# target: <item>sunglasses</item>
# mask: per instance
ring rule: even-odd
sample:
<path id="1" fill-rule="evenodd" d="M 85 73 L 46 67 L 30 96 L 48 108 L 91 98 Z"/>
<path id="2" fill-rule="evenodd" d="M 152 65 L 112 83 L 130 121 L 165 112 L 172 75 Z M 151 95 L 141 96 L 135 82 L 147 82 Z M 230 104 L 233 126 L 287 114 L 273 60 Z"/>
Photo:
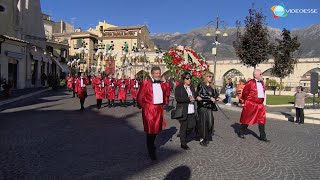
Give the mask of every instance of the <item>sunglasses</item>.
<path id="1" fill-rule="evenodd" d="M 186 80 L 190 80 L 192 78 L 185 78 Z"/>

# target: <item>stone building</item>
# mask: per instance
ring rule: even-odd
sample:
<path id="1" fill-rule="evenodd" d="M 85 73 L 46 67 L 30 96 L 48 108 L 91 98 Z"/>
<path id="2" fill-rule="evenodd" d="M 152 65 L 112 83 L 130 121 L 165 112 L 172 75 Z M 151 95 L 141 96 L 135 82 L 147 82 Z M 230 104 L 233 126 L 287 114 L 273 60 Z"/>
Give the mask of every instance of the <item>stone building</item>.
<path id="1" fill-rule="evenodd" d="M 47 86 L 46 82 L 41 78 L 44 74 L 47 75 L 51 74 L 55 76 L 60 76 L 61 72 L 66 71 L 63 67 L 63 60 L 67 62 L 69 45 L 47 40 L 45 31 L 44 20 L 41 11 L 40 0 L 0 0 L 0 21 L 2 25 L 0 27 L 0 71 L 1 77 L 6 79 L 10 85 L 14 88 L 20 89 Z M 54 49 L 58 49 L 58 51 L 54 51 Z"/>
<path id="2" fill-rule="evenodd" d="M 63 42 L 68 41 L 70 48 L 70 59 L 69 66 L 72 66 L 77 72 L 99 72 L 107 74 L 111 73 L 120 75 L 123 74 L 132 77 L 140 71 L 144 71 L 148 70 L 148 66 L 152 66 L 152 64 L 160 64 L 161 62 L 162 53 L 156 50 L 154 44 L 150 39 L 149 32 L 146 26 L 122 26 L 120 27 L 103 22 L 99 22 L 95 29 L 90 29 L 86 31 L 76 30 L 72 33 L 56 34 L 54 36 L 54 40 Z"/>

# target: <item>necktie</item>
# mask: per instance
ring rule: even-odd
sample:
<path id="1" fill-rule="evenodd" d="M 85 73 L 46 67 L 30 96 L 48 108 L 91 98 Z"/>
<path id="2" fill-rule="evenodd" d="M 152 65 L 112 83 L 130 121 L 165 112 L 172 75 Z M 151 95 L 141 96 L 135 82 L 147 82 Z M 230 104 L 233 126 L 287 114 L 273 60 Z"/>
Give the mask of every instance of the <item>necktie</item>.
<path id="1" fill-rule="evenodd" d="M 161 83 L 161 80 L 154 80 L 153 83 Z"/>

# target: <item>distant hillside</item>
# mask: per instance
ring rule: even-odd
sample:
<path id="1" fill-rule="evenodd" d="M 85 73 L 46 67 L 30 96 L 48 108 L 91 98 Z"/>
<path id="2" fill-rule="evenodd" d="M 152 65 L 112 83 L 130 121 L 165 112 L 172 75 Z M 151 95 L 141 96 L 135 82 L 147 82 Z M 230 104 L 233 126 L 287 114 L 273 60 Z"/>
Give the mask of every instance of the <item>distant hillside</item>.
<path id="1" fill-rule="evenodd" d="M 191 46 L 193 42 L 193 47 L 197 52 L 201 52 L 208 59 L 213 59 L 213 56 L 211 54 L 212 44 L 214 41 L 214 36 L 210 37 L 205 36 L 208 31 L 210 30 L 206 27 L 202 27 L 204 28 L 195 29 L 190 32 L 186 33 L 163 33 L 155 34 L 151 36 L 152 39 L 155 43 L 155 45 L 159 46 L 163 49 L 167 50 L 175 45 L 184 45 Z M 298 39 L 301 44 L 300 48 L 302 57 L 320 57 L 320 24 L 316 25 L 313 25 L 302 29 L 298 29 L 291 31 L 293 36 L 298 36 Z M 229 28 L 225 30 L 229 36 L 225 37 L 220 36 L 218 40 L 221 44 L 219 45 L 218 50 L 217 56 L 218 60 L 225 59 L 232 59 L 237 58 L 233 46 L 233 42 L 236 38 L 236 28 Z M 281 38 L 281 30 L 279 29 L 269 27 L 270 40 L 273 41 L 277 38 Z"/>

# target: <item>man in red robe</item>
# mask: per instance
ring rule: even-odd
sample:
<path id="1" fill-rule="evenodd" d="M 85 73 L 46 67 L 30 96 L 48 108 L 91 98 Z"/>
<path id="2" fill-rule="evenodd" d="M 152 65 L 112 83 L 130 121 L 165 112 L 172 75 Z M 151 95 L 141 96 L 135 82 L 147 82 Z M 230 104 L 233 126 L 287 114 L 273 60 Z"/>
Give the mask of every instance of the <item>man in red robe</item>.
<path id="1" fill-rule="evenodd" d="M 137 96 L 138 108 L 142 108 L 142 116 L 143 120 L 144 130 L 147 134 L 147 145 L 149 156 L 152 160 L 156 160 L 156 153 L 154 143 L 157 135 L 162 129 L 164 112 L 163 109 L 163 105 L 165 102 L 166 95 L 165 93 L 167 90 L 165 85 L 161 81 L 161 70 L 159 66 L 154 66 L 151 70 L 152 80 L 147 80 L 142 82 Z"/>
<path id="2" fill-rule="evenodd" d="M 89 83 L 88 78 L 86 78 L 84 73 L 81 73 L 81 77 L 77 79 L 76 84 L 77 93 L 80 100 L 81 108 L 80 110 L 84 110 L 84 103 L 87 96 L 87 90 L 86 85 L 90 84 Z"/>
<path id="3" fill-rule="evenodd" d="M 120 100 L 120 106 L 123 107 L 127 107 L 126 102 L 127 93 L 128 87 L 128 81 L 125 77 L 125 75 L 122 75 L 122 78 L 117 81 L 118 91 L 118 100 Z"/>
<path id="4" fill-rule="evenodd" d="M 245 139 L 244 134 L 244 133 L 248 127 L 248 125 L 257 124 L 259 125 L 259 129 L 260 135 L 259 140 L 266 142 L 270 142 L 266 137 L 265 129 L 266 115 L 264 104 L 263 105 L 265 94 L 265 89 L 264 84 L 262 80 L 262 74 L 261 70 L 257 69 L 253 72 L 254 79 L 251 80 L 247 82 L 242 92 L 242 98 L 244 102 L 244 106 L 242 112 L 240 121 L 241 125 L 240 130 L 238 136 L 243 139 Z"/>
<path id="5" fill-rule="evenodd" d="M 71 74 L 70 72 L 69 74 L 66 78 L 67 84 L 67 89 L 70 91 L 74 90 L 73 89 L 73 85 L 74 79 L 72 75 Z"/>
<path id="6" fill-rule="evenodd" d="M 131 79 L 130 82 L 130 94 L 133 101 L 133 105 L 135 108 L 136 104 L 136 100 L 140 85 L 140 83 L 137 78 L 136 76 L 135 79 Z"/>
<path id="7" fill-rule="evenodd" d="M 116 90 L 116 81 L 112 76 L 112 74 L 109 74 L 108 77 L 105 78 L 104 81 L 106 85 L 106 91 L 108 102 L 108 108 L 114 107 L 114 102 Z"/>
<path id="8" fill-rule="evenodd" d="M 92 73 L 91 75 L 91 79 L 90 80 L 92 85 L 93 91 L 94 89 L 95 90 L 95 86 L 94 83 L 93 83 L 95 78 L 96 78 L 95 74 Z M 95 91 L 94 91 L 94 92 L 95 92 Z"/>
<path id="9" fill-rule="evenodd" d="M 94 84 L 94 89 L 97 101 L 97 108 L 100 109 L 102 104 L 102 101 L 105 97 L 105 83 L 101 75 L 102 74 L 98 74 L 98 76 L 93 79 L 92 84 L 93 86 Z"/>
<path id="10" fill-rule="evenodd" d="M 77 93 L 78 91 L 77 85 L 76 87 L 76 84 L 79 78 L 77 73 L 75 77 L 73 80 L 73 85 L 72 83 L 73 89 L 73 96 L 74 98 Z"/>

